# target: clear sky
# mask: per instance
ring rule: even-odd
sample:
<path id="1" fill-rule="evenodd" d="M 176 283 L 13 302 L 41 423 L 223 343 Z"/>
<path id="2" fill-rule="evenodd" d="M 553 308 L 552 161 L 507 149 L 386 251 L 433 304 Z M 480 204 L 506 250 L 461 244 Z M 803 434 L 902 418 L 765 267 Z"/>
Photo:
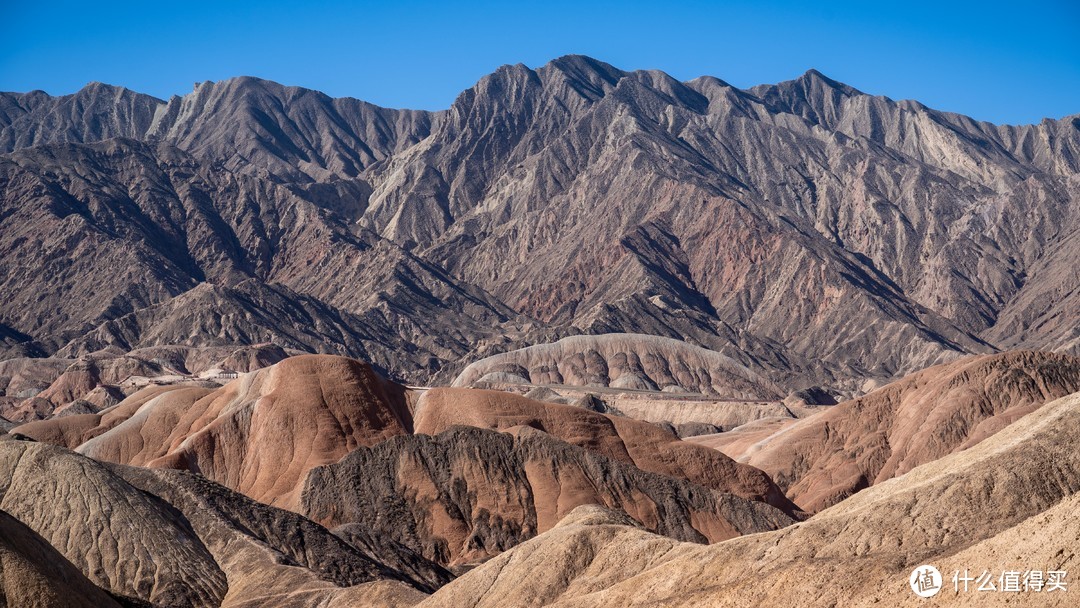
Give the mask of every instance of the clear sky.
<path id="1" fill-rule="evenodd" d="M 930 106 L 1000 123 L 1026 123 L 1080 113 L 1080 0 L 1028 0 L 1021 2 L 977 2 L 865 0 L 857 2 L 599 2 L 551 0 L 544 2 L 444 2 L 220 1 L 68 2 L 64 0 L 0 0 L 0 90 L 69 94 L 92 80 L 121 85 L 161 97 L 188 92 L 196 81 L 251 75 L 389 106 L 428 109 L 445 109 L 457 94 L 500 65 L 519 62 L 535 68 L 565 53 L 587 54 L 624 69 L 661 69 L 684 81 L 707 73 L 742 87 L 791 79 L 812 68 L 869 93 L 920 100 Z"/>

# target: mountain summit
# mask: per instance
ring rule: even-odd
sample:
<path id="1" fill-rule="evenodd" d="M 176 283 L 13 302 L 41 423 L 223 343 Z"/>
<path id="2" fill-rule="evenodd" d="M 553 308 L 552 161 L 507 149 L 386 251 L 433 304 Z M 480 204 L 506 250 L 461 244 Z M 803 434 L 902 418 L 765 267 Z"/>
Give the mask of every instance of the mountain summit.
<path id="1" fill-rule="evenodd" d="M 201 83 L 189 94 L 166 101 L 97 82 L 70 96 L 0 93 L 0 288 L 10 296 L 0 307 L 0 334 L 6 354 L 79 355 L 110 346 L 124 350 L 172 342 L 213 345 L 269 340 L 291 348 L 364 357 L 402 380 L 451 379 L 468 360 L 579 333 L 635 333 L 677 337 L 719 352 L 785 388 L 824 384 L 856 392 L 865 379 L 884 380 L 968 353 L 1027 347 L 1080 354 L 1080 280 L 1072 267 L 1080 246 L 1080 129 L 1076 120 L 1047 120 L 1035 126 L 999 126 L 863 93 L 812 70 L 795 80 L 741 90 L 710 76 L 683 83 L 659 71 L 623 71 L 593 58 L 567 55 L 536 69 L 505 65 L 461 94 L 446 112 L 394 110 L 253 78 Z"/>

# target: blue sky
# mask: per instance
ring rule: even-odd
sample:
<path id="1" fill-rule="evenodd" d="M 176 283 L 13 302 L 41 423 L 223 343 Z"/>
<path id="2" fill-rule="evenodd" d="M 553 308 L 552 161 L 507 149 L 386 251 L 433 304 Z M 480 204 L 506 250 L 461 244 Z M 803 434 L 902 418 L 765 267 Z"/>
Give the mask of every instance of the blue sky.
<path id="1" fill-rule="evenodd" d="M 661 69 L 684 81 L 708 73 L 741 87 L 792 79 L 811 67 L 869 93 L 920 100 L 930 106 L 1000 123 L 1026 123 L 1080 113 L 1080 3 L 1076 0 L 1029 0 L 1025 2 L 840 2 L 812 4 L 801 2 L 546 2 L 288 2 L 87 2 L 3 0 L 0 6 L 0 90 L 67 94 L 94 80 L 120 85 L 161 97 L 188 92 L 196 82 L 249 74 L 393 107 L 439 109 L 447 107 L 458 93 L 500 65 L 520 62 L 534 68 L 567 53 L 587 54 L 624 69 Z"/>

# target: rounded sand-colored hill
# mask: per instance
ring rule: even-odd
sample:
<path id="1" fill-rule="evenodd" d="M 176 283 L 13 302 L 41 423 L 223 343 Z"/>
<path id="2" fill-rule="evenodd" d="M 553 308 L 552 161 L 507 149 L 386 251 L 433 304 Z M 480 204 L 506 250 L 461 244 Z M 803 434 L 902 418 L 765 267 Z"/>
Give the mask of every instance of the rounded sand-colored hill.
<path id="1" fill-rule="evenodd" d="M 6 440 L 0 442 L 0 508 L 30 527 L 56 548 L 95 584 L 121 596 L 140 598 L 160 606 L 183 606 L 210 605 L 221 600 L 227 587 L 225 575 L 185 521 L 178 519 L 168 506 L 131 488 L 101 464 L 57 447 L 32 442 Z"/>
<path id="2" fill-rule="evenodd" d="M 624 417 L 607 415 L 572 406 L 538 401 L 500 391 L 454 388 L 439 388 L 426 391 L 417 402 L 415 414 L 415 432 L 436 435 L 458 424 L 503 431 L 524 426 L 535 428 L 569 443 L 654 473 L 687 480 L 705 487 L 773 505 L 789 514 L 794 514 L 796 509 L 769 477 L 756 468 L 737 463 L 717 451 L 683 441 L 670 432 L 654 424 Z"/>
<path id="3" fill-rule="evenodd" d="M 37 533 L 4 511 L 0 511 L 0 596 L 5 606 L 32 608 L 52 608 L 58 606 L 73 608 L 119 608 L 119 604 L 111 597 L 92 583 L 70 562 Z"/>
<path id="4" fill-rule="evenodd" d="M 632 390 L 695 393 L 742 399 L 757 399 L 782 398 L 783 394 L 773 383 L 723 354 L 671 338 L 640 334 L 616 333 L 612 334 L 571 336 L 553 343 L 536 345 L 492 356 L 470 364 L 454 379 L 453 386 L 462 387 L 477 385 L 517 384 L 593 386 Z"/>
<path id="5" fill-rule="evenodd" d="M 802 522 L 777 531 L 745 536 L 708 546 L 681 543 L 626 524 L 621 518 L 583 506 L 553 529 L 498 556 L 455 580 L 419 605 L 425 608 L 468 606 L 483 608 L 511 605 L 550 606 L 566 608 L 798 606 L 1040 605 L 1065 607 L 1075 605 L 1071 581 L 1068 593 L 953 592 L 951 577 L 956 570 L 998 574 L 1007 569 L 1075 571 L 1080 565 L 1080 516 L 1080 434 L 1080 393 L 1049 403 L 972 448 L 911 469 L 906 475 L 878 484 Z M 945 589 L 931 602 L 913 595 L 906 581 L 913 568 L 927 563 L 936 565 L 946 578 Z"/>
<path id="6" fill-rule="evenodd" d="M 4 528 L 0 557 L 7 543 L 26 544 L 9 536 L 3 512 L 9 513 L 63 555 L 51 567 L 51 583 L 55 588 L 66 584 L 80 594 L 61 602 L 44 603 L 50 606 L 80 606 L 79 598 L 100 599 L 91 589 L 80 589 L 77 577 L 64 577 L 65 559 L 96 586 L 125 601 L 124 605 L 151 605 L 166 608 L 188 608 L 194 606 L 280 606 L 284 608 L 344 605 L 387 605 L 373 600 L 383 597 L 418 598 L 451 580 L 451 574 L 401 547 L 383 543 L 374 557 L 369 548 L 358 548 L 299 515 L 259 503 L 197 475 L 179 471 L 108 465 L 55 446 L 9 439 L 0 441 L 0 522 Z M 30 587 L 34 579 L 9 579 L 8 560 L 1 558 L 6 584 L 16 587 L 7 599 L 45 592 Z M 102 600 L 88 605 L 109 606 L 109 601 Z M 382 557 L 402 569 L 387 566 Z"/>
<path id="7" fill-rule="evenodd" d="M 348 358 L 326 355 L 305 355 L 286 359 L 272 366 L 245 375 L 214 391 L 198 388 L 147 388 L 99 415 L 73 416 L 25 425 L 14 431 L 42 441 L 66 446 L 99 460 L 144 466 L 188 469 L 265 503 L 294 509 L 302 481 L 311 468 L 336 461 L 360 445 L 372 445 L 387 438 L 411 432 L 412 422 L 403 388 L 380 377 L 369 365 Z"/>
<path id="8" fill-rule="evenodd" d="M 743 450 L 743 461 L 769 473 L 795 503 L 813 513 L 863 489 L 904 473 L 922 464 L 971 447 L 1049 401 L 1080 390 L 1080 359 L 1061 354 L 1025 351 L 976 356 L 928 368 L 859 398 L 832 407 L 822 413 L 785 426 Z"/>
<path id="9" fill-rule="evenodd" d="M 149 385 L 127 397 L 119 403 L 97 413 L 74 415 L 31 422 L 15 427 L 14 432 L 38 441 L 75 449 L 93 438 L 106 433 L 132 417 L 151 401 L 155 402 L 147 408 L 143 418 L 149 418 L 151 412 L 164 411 L 183 412 L 195 402 L 214 390 L 204 387 L 180 385 Z M 141 434 L 128 434 L 126 444 L 118 461 L 129 462 L 137 460 L 136 454 L 145 449 L 153 450 L 156 446 L 146 446 Z M 168 425 L 170 421 L 162 419 L 162 425 Z M 167 429 L 160 432 L 168 433 Z"/>

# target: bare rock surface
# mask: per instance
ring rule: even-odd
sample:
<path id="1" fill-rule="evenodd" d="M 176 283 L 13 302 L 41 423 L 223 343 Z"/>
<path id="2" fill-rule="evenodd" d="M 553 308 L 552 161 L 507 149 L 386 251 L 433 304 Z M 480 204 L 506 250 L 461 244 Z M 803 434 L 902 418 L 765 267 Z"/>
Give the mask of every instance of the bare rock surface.
<path id="1" fill-rule="evenodd" d="M 1080 226 L 1076 194 L 1080 132 L 1075 116 L 1023 126 L 998 126 L 904 101 L 872 96 L 813 71 L 791 81 L 741 90 L 710 76 L 682 83 L 659 71 L 628 72 L 588 57 L 567 55 L 536 69 L 505 65 L 465 91 L 442 113 L 395 110 L 247 77 L 198 84 L 189 94 L 166 101 L 97 82 L 71 95 L 0 93 L 0 255 L 19 262 L 0 271 L 0 350 L 6 357 L 86 354 L 111 346 L 127 351 L 173 344 L 208 346 L 275 341 L 284 348 L 361 357 L 411 383 L 447 382 L 475 359 L 580 334 L 635 333 L 686 339 L 724 355 L 789 391 L 816 384 L 852 394 L 867 377 L 882 382 L 964 355 L 1015 347 L 1077 352 L 1076 260 Z M 656 379 L 609 376 L 609 380 L 637 388 Z"/>
<path id="2" fill-rule="evenodd" d="M 579 505 L 598 504 L 623 512 L 653 531 L 686 541 L 707 542 L 788 525 L 793 521 L 786 513 L 768 504 L 713 490 L 686 480 L 645 471 L 633 465 L 565 442 L 530 427 L 516 427 L 514 435 L 460 425 L 433 436 L 422 434 L 394 438 L 369 448 L 358 448 L 339 462 L 312 470 L 303 491 L 303 514 L 330 527 L 355 522 L 406 546 L 430 560 L 453 567 L 481 562 L 546 530 Z"/>
<path id="3" fill-rule="evenodd" d="M 191 527 L 165 503 L 136 491 L 97 462 L 53 446 L 22 441 L 0 441 L 0 508 L 37 532 L 79 569 L 90 581 L 118 596 L 140 599 L 161 606 L 202 606 L 219 604 L 227 591 L 226 577 Z"/>
<path id="4" fill-rule="evenodd" d="M 35 440 L 68 448 L 74 450 L 94 438 L 107 433 L 142 411 L 142 415 L 134 422 L 128 424 L 128 428 L 142 427 L 151 412 L 171 412 L 171 416 L 160 417 L 160 422 L 149 424 L 145 438 L 141 432 L 130 434 L 130 442 L 118 441 L 126 444 L 117 448 L 117 458 L 132 459 L 145 449 L 157 450 L 162 448 L 153 441 L 148 448 L 146 439 L 170 433 L 178 417 L 197 401 L 214 390 L 204 387 L 180 385 L 150 385 L 135 392 L 116 405 L 100 412 L 83 415 L 76 415 L 37 421 L 19 425 L 17 433 Z M 120 432 L 118 437 L 128 433 Z"/>
<path id="5" fill-rule="evenodd" d="M 749 459 L 750 455 L 768 445 L 769 438 L 781 432 L 800 420 L 792 417 L 771 417 L 752 421 L 723 432 L 698 435 L 688 438 L 690 442 L 715 449 L 737 461 L 745 461 Z"/>
<path id="6" fill-rule="evenodd" d="M 743 606 L 753 602 L 774 605 L 924 605 L 906 584 L 913 567 L 926 563 L 936 564 L 950 578 L 954 569 L 999 571 L 1004 567 L 1066 569 L 1077 563 L 1076 539 L 1080 537 L 1080 521 L 1075 512 L 1080 481 L 1076 427 L 1080 422 L 1080 395 L 1073 394 L 1047 404 L 966 451 L 953 453 L 865 490 L 805 521 L 781 530 L 732 539 L 706 547 L 676 542 L 608 517 L 576 512 L 565 523 L 481 565 L 431 596 L 421 606 L 499 606 L 508 602 L 524 606 Z M 1001 593 L 952 594 L 951 580 L 939 599 L 962 605 L 1010 605 L 1025 598 Z M 1038 595 L 1039 605 L 1070 606 L 1072 601 L 1068 593 Z"/>
<path id="7" fill-rule="evenodd" d="M 103 461 L 191 470 L 264 503 L 296 509 L 301 485 L 310 468 L 334 462 L 356 448 L 411 431 L 411 419 L 402 388 L 383 379 L 367 365 L 351 359 L 325 355 L 307 355 L 288 358 L 276 365 L 245 375 L 213 392 L 169 391 L 139 406 L 126 420 L 78 445 L 78 451 Z"/>
<path id="8" fill-rule="evenodd" d="M 402 598 L 415 598 L 445 583 L 451 575 L 411 553 L 384 546 L 392 562 L 410 565 L 408 573 L 400 572 L 363 553 L 319 525 L 290 512 L 263 505 L 197 475 L 184 472 L 103 464 L 61 448 L 31 442 L 0 440 L 4 510 L 42 536 L 92 582 L 124 602 L 158 606 L 274 606 L 347 605 L 368 596 L 384 598 L 370 605 L 398 605 Z M 78 578 L 54 580 L 79 585 Z M 87 590 L 85 598 L 101 597 Z M 61 560 L 53 568 L 64 568 Z"/>
<path id="9" fill-rule="evenodd" d="M 31 396 L 29 392 L 38 392 L 45 389 L 63 373 L 74 361 L 69 359 L 57 358 L 17 357 L 0 361 L 0 382 L 5 396 L 15 398 L 27 398 Z"/>
<path id="10" fill-rule="evenodd" d="M 17 266 L 4 265 L 0 283 L 9 294 L 0 323 L 20 329 L 37 351 L 75 357 L 109 348 L 126 351 L 165 346 L 217 347 L 272 342 L 289 349 L 361 356 L 386 368 L 430 375 L 430 359 L 456 359 L 472 349 L 476 342 L 516 315 L 480 289 L 452 280 L 444 271 L 370 232 L 354 230 L 349 219 L 326 208 L 325 197 L 355 199 L 355 190 L 282 185 L 267 176 L 236 175 L 214 160 L 196 158 L 170 145 L 115 139 L 92 144 L 26 148 L 0 159 L 0 183 L 5 219 L 0 239 L 5 258 L 24 260 Z M 51 312 L 38 311 L 40 301 L 51 301 Z"/>
<path id="11" fill-rule="evenodd" d="M 564 385 L 549 385 L 534 387 L 511 383 L 485 383 L 487 388 L 518 394 L 534 400 L 585 407 L 601 413 L 609 413 L 677 428 L 681 426 L 702 428 L 717 427 L 713 432 L 732 429 L 765 418 L 802 418 L 818 412 L 824 406 L 806 405 L 799 402 L 790 404 L 780 401 L 743 400 L 719 399 L 698 394 L 626 390 L 596 387 L 579 387 Z"/>
<path id="12" fill-rule="evenodd" d="M 432 592 L 453 578 L 451 574 L 403 547 L 387 543 L 379 546 L 379 554 L 359 548 L 344 538 L 294 513 L 266 506 L 199 476 L 184 472 L 136 467 L 115 466 L 111 469 L 134 487 L 159 497 L 183 513 L 230 580 L 229 595 L 281 596 L 302 595 L 306 592 L 327 591 L 382 580 L 399 582 L 413 589 Z M 370 532 L 357 530 L 357 534 L 370 536 Z"/>
<path id="13" fill-rule="evenodd" d="M 569 443 L 650 472 L 685 480 L 722 492 L 729 492 L 747 499 L 766 502 L 794 516 L 796 509 L 767 475 L 754 468 L 739 464 L 720 453 L 681 440 L 674 434 L 656 425 L 620 416 L 607 415 L 572 406 L 540 402 L 498 391 L 452 388 L 438 388 L 423 393 L 415 408 L 415 432 L 435 435 L 459 424 L 504 431 L 522 427 L 534 428 Z"/>
<path id="14" fill-rule="evenodd" d="M 659 395 L 624 394 L 611 396 L 608 400 L 612 406 L 625 415 L 634 419 L 660 423 L 667 422 L 676 426 L 697 424 L 710 425 L 726 428 L 734 428 L 760 419 L 777 417 L 792 418 L 802 417 L 811 413 L 802 409 L 790 408 L 777 401 L 740 401 L 705 399 Z"/>
<path id="15" fill-rule="evenodd" d="M 124 353 L 109 349 L 83 355 L 72 361 L 64 359 L 16 359 L 1 363 L 0 372 L 14 373 L 12 393 L 26 395 L 26 389 L 18 390 L 25 383 L 36 384 L 27 378 L 30 373 L 45 381 L 35 383 L 46 387 L 27 398 L 0 405 L 0 411 L 10 419 L 25 422 L 61 415 L 71 415 L 75 413 L 95 413 L 115 405 L 124 398 L 124 391 L 132 387 L 135 379 L 142 379 L 144 383 L 166 381 L 173 383 L 190 379 L 191 375 L 212 370 L 246 372 L 265 367 L 289 357 L 289 353 L 273 343 L 243 347 L 207 347 L 201 348 L 177 346 L 140 349 Z M 67 362 L 66 368 L 58 375 L 50 374 L 52 366 Z M 74 408 L 70 407 L 77 402 L 85 402 Z"/>
<path id="16" fill-rule="evenodd" d="M 215 369 L 244 373 L 267 367 L 297 353 L 289 351 L 274 343 L 259 343 L 261 344 L 206 347 L 198 347 L 175 345 L 142 348 L 130 351 L 126 355 L 140 359 L 160 362 L 171 368 L 190 375 L 197 375 Z"/>
<path id="17" fill-rule="evenodd" d="M 916 466 L 969 448 L 1052 399 L 1080 390 L 1080 360 L 1071 356 L 1027 351 L 972 357 L 927 369 L 857 399 L 835 406 L 820 414 L 800 421 L 767 436 L 742 455 L 744 461 L 769 473 L 801 508 L 816 512 L 864 488 L 907 472 Z"/>

